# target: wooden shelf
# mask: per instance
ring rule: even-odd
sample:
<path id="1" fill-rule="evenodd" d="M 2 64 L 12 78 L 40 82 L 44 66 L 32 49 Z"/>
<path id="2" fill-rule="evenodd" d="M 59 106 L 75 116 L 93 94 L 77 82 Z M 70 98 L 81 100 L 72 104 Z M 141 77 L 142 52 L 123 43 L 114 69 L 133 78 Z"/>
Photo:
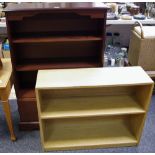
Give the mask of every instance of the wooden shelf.
<path id="1" fill-rule="evenodd" d="M 48 121 L 43 122 L 45 129 L 44 135 L 45 137 L 44 146 L 45 150 L 57 150 L 74 149 L 99 148 L 115 146 L 128 146 L 135 145 L 137 144 L 137 140 L 128 127 L 124 122 L 128 122 L 128 119 L 118 118 L 105 118 L 90 118 L 92 119 L 87 118 L 83 118 L 81 119 L 60 119 Z"/>
<path id="2" fill-rule="evenodd" d="M 99 66 L 98 62 L 92 61 L 82 61 L 76 62 L 78 61 L 73 62 L 75 61 L 71 62 L 65 62 L 61 61 L 63 62 L 53 62 L 47 63 L 49 62 L 33 63 L 25 63 L 21 65 L 17 65 L 16 68 L 17 71 L 35 71 L 45 69 L 52 69 L 50 68 L 54 69 L 67 68 L 79 68 L 84 67 L 84 66 L 88 68 L 91 67 L 99 67 Z"/>
<path id="3" fill-rule="evenodd" d="M 135 99 L 133 96 L 125 95 L 120 95 L 118 96 L 99 96 L 93 97 L 95 96 L 89 97 L 71 97 L 59 98 L 43 99 L 43 103 L 40 103 L 42 108 L 41 111 L 42 111 L 40 116 L 42 119 L 59 118 L 74 117 L 93 116 L 119 115 L 128 114 L 145 113 L 145 111 Z"/>
<path id="4" fill-rule="evenodd" d="M 65 37 L 61 36 L 59 37 L 31 37 L 27 38 L 29 37 L 23 38 L 18 38 L 13 40 L 13 43 L 36 43 L 51 42 L 69 42 L 84 41 L 99 41 L 103 39 L 101 37 L 91 36 L 63 36 Z"/>

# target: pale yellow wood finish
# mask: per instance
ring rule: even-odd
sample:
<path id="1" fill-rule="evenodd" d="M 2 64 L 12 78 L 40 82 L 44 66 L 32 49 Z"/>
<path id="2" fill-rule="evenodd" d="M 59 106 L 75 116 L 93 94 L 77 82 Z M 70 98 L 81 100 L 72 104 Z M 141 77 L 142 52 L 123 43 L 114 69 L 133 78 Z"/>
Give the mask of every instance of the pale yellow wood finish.
<path id="1" fill-rule="evenodd" d="M 61 119 L 47 120 L 43 122 L 43 126 L 45 126 L 45 138 L 44 146 L 46 150 L 55 149 L 61 150 L 64 149 L 74 149 L 80 148 L 78 149 L 85 148 L 95 148 L 106 147 L 129 145 L 133 145 L 137 143 L 135 136 L 131 133 L 130 129 L 126 126 L 125 121 L 129 121 L 128 118 L 118 118 L 116 117 L 110 118 L 94 117 L 92 118 L 86 118 L 78 119 L 80 118 L 70 119 Z"/>
<path id="2" fill-rule="evenodd" d="M 60 88 L 85 87 L 102 86 L 127 85 L 146 84 L 152 83 L 152 81 L 149 77 L 141 67 L 137 66 L 138 67 L 128 67 L 98 68 L 76 69 L 57 69 L 50 71 L 52 70 L 41 70 L 38 72 L 38 76 L 37 83 L 36 85 L 38 89 L 41 88 L 49 88 L 51 89 Z"/>
<path id="3" fill-rule="evenodd" d="M 4 58 L 6 59 L 2 59 L 3 66 L 0 70 L 0 99 L 2 102 L 3 108 L 5 115 L 8 126 L 10 132 L 10 136 L 12 141 L 15 141 L 16 139 L 13 129 L 13 124 L 11 116 L 9 101 L 8 100 L 12 85 L 12 79 L 11 74 L 12 76 L 12 70 L 11 61 L 12 60 Z"/>
<path id="4" fill-rule="evenodd" d="M 45 119 L 48 118 L 55 118 L 74 117 L 93 116 L 113 115 L 128 114 L 141 113 L 145 113 L 145 111 L 139 103 L 135 100 L 133 96 L 125 95 L 119 95 L 115 96 L 103 96 L 79 97 L 58 98 L 54 98 L 42 100 L 42 107 L 41 118 Z"/>
<path id="5" fill-rule="evenodd" d="M 6 87 L 10 79 L 12 72 L 12 68 L 11 63 L 9 58 L 4 58 L 3 60 L 2 58 L 3 67 L 0 71 L 0 89 L 2 89 Z"/>
<path id="6" fill-rule="evenodd" d="M 42 144 L 44 150 L 55 150 L 78 149 L 110 147 L 121 146 L 129 146 L 136 145 L 139 143 L 146 116 L 150 101 L 153 88 L 153 82 L 141 67 L 126 67 L 124 68 L 114 68 L 110 69 L 104 68 L 94 69 L 76 69 L 39 71 L 36 87 L 37 104 L 40 124 L 40 132 Z"/>

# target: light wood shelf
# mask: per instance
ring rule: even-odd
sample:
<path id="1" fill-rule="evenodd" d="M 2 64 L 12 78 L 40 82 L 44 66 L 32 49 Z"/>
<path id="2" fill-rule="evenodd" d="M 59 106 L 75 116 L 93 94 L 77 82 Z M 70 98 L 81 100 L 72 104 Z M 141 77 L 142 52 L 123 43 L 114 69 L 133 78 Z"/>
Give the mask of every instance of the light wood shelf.
<path id="1" fill-rule="evenodd" d="M 127 67 L 121 68 L 119 67 L 110 69 L 104 68 L 76 69 L 42 70 L 38 72 L 36 87 L 37 106 L 38 108 L 40 124 L 40 131 L 42 143 L 44 150 L 59 150 L 76 149 L 101 148 L 105 147 L 128 146 L 136 145 L 139 143 L 145 121 L 146 115 L 148 110 L 153 88 L 153 82 L 144 70 L 140 67 Z"/>
<path id="2" fill-rule="evenodd" d="M 125 123 L 125 121 L 129 121 L 126 118 L 126 120 L 122 118 L 108 118 L 104 119 L 101 117 L 97 118 L 93 118 L 89 119 L 90 118 L 74 119 L 60 119 L 42 122 L 45 127 L 45 133 L 44 131 L 45 137 L 45 149 L 48 150 L 59 150 L 63 149 L 92 148 L 98 147 L 98 148 L 102 147 L 119 146 L 129 145 L 133 145 L 137 144 L 137 141 L 135 137 L 132 133 L 131 131 Z"/>
<path id="3" fill-rule="evenodd" d="M 145 111 L 132 95 L 120 95 L 116 96 L 98 96 L 88 97 L 90 96 L 82 97 L 69 97 L 59 98 L 43 99 L 43 103 L 41 103 L 42 107 L 41 112 L 41 118 L 43 119 L 56 118 L 73 117 L 92 116 L 100 116 L 105 115 L 103 116 L 109 115 L 132 114 L 141 113 L 145 113 Z"/>

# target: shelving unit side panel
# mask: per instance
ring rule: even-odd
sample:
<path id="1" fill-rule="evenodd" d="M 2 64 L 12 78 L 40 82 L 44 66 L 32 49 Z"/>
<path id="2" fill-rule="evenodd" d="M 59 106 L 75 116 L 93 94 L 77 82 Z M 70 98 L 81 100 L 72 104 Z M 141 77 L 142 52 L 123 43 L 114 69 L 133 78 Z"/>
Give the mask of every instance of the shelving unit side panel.
<path id="1" fill-rule="evenodd" d="M 154 84 L 150 84 L 148 85 L 142 86 L 142 87 L 138 92 L 137 90 L 137 94 L 136 94 L 139 101 L 144 108 L 146 112 L 145 112 L 144 116 L 141 117 L 140 115 L 138 119 L 138 117 L 133 120 L 131 120 L 131 123 L 133 127 L 133 131 L 135 134 L 137 138 L 139 144 L 140 140 L 145 123 L 146 119 L 146 118 L 148 111 L 151 100 L 151 97 L 153 92 Z M 139 127 L 139 128 L 137 127 L 138 125 Z"/>
<path id="2" fill-rule="evenodd" d="M 153 86 L 153 84 L 149 84 L 147 85 L 142 85 L 141 87 L 137 88 L 136 93 L 137 99 L 142 106 L 143 106 L 147 113 L 151 100 L 151 98 L 153 91 L 154 84 Z"/>
<path id="3" fill-rule="evenodd" d="M 144 127 L 146 116 L 146 114 L 144 114 L 140 115 L 142 114 L 138 115 L 135 117 L 131 118 L 128 125 L 129 125 L 129 127 L 134 135 L 135 135 L 136 139 L 138 143 L 139 144 L 142 133 Z"/>
<path id="4" fill-rule="evenodd" d="M 40 135 L 42 146 L 44 146 L 44 144 L 45 138 L 43 133 L 45 132 L 45 127 L 41 119 L 41 110 L 40 97 L 40 93 L 39 89 L 35 89 L 37 104 L 38 114 L 39 120 L 40 134 Z"/>

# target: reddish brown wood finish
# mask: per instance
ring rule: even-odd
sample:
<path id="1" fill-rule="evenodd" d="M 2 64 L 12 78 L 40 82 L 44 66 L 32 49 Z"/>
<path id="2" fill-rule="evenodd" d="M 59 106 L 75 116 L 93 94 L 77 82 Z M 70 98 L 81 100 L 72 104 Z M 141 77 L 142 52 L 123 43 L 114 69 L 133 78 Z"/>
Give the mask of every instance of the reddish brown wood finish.
<path id="1" fill-rule="evenodd" d="M 26 3 L 21 3 L 8 6 L 5 11 L 6 15 L 8 34 L 10 44 L 11 48 L 11 56 L 14 74 L 15 89 L 17 94 L 19 111 L 20 117 L 20 128 L 25 130 L 26 129 L 36 129 L 38 126 L 38 118 L 35 95 L 35 86 L 38 69 L 72 68 L 87 67 L 103 67 L 103 57 L 105 37 L 105 28 L 106 16 L 107 8 L 101 6 L 97 6 L 96 3 Z"/>
<path id="2" fill-rule="evenodd" d="M 46 42 L 44 43 L 49 42 L 71 42 L 86 41 L 97 41 L 102 40 L 102 38 L 93 36 L 69 36 L 65 37 L 61 36 L 63 37 L 44 37 L 46 38 L 42 37 L 40 37 L 36 38 L 38 37 L 30 38 L 21 38 L 13 40 L 13 43 L 41 43 Z"/>

